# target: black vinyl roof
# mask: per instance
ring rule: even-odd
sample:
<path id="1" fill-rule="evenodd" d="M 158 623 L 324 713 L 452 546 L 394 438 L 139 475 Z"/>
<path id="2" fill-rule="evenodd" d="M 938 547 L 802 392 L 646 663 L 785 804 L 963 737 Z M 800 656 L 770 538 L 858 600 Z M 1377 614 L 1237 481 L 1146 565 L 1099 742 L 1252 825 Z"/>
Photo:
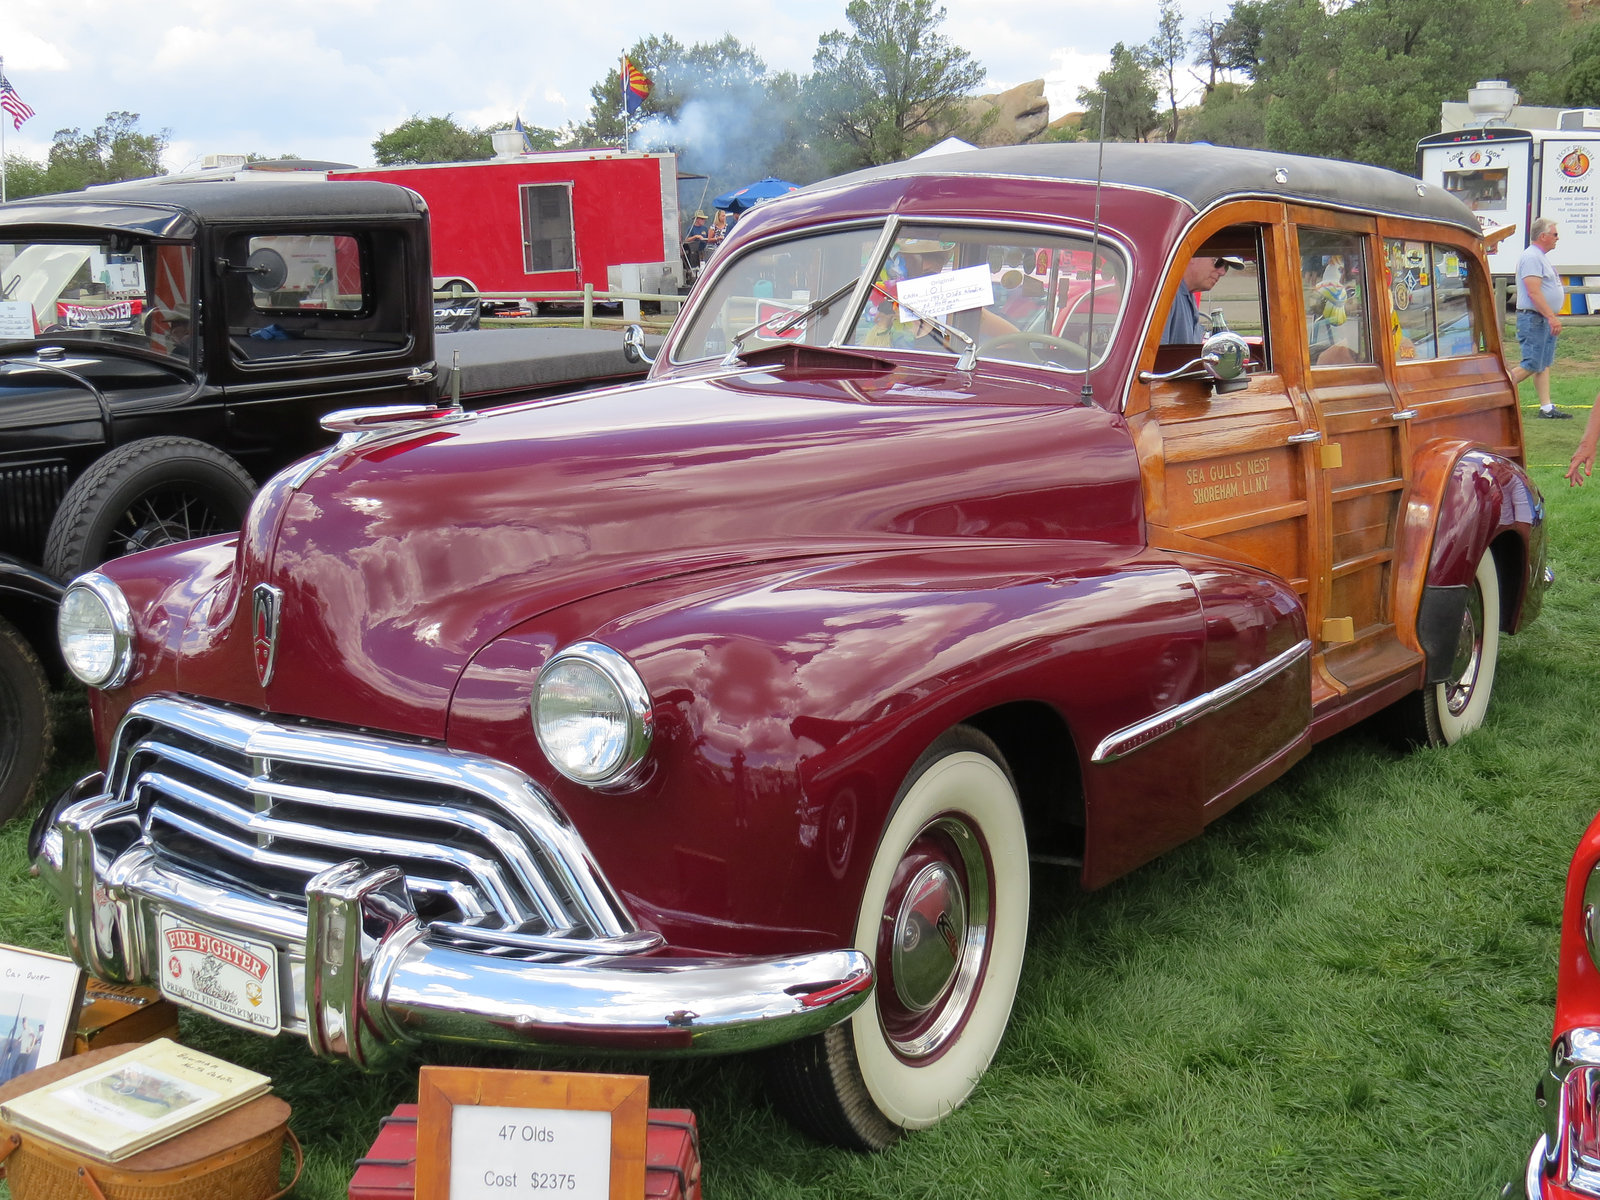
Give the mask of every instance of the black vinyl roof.
<path id="1" fill-rule="evenodd" d="M 1469 209 L 1444 189 L 1383 168 L 1268 151 L 1234 149 L 1201 144 L 1146 144 L 1104 143 L 1103 182 L 1108 186 L 1128 186 L 1170 194 L 1199 212 L 1226 198 L 1255 196 L 1329 205 L 1364 211 L 1444 221 L 1478 234 L 1481 228 Z M 816 193 L 874 181 L 965 176 L 999 176 L 1094 183 L 1099 169 L 1100 143 L 1052 143 L 955 152 L 873 167 L 808 186 L 798 194 Z"/>
<path id="2" fill-rule="evenodd" d="M 425 203 L 409 189 L 373 181 L 238 181 L 227 179 L 187 182 L 163 182 L 158 179 L 92 188 L 84 191 L 28 198 L 0 205 L 0 227 L 22 225 L 73 225 L 176 238 L 193 237 L 199 223 L 268 219 L 298 220 L 355 216 L 415 216 L 427 212 Z"/>

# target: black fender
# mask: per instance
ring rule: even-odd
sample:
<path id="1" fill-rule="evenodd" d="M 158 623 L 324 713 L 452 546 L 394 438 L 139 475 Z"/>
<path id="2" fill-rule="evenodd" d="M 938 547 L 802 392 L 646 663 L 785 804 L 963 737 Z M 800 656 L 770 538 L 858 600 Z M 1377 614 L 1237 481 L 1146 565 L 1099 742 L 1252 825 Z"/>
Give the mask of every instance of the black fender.
<path id="1" fill-rule="evenodd" d="M 55 629 L 57 608 L 65 589 L 63 584 L 38 567 L 5 554 L 0 554 L 0 615 L 17 628 L 28 641 L 56 685 L 61 681 L 63 670 Z"/>

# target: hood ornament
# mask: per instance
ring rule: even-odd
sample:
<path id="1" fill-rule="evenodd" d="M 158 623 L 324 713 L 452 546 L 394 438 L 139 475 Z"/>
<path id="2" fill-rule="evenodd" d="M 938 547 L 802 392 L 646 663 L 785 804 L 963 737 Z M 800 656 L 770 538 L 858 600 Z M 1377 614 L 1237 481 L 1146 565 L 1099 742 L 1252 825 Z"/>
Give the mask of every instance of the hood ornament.
<path id="1" fill-rule="evenodd" d="M 252 598 L 252 648 L 257 677 L 261 687 L 266 688 L 272 679 L 275 665 L 280 618 L 284 593 L 279 587 L 260 582 L 254 588 Z"/>

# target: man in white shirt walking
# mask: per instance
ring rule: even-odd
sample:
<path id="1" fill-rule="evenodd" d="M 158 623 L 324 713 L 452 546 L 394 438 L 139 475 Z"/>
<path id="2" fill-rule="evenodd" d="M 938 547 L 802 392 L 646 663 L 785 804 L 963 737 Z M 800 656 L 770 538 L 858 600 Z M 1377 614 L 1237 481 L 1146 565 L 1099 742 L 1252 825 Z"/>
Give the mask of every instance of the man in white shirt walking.
<path id="1" fill-rule="evenodd" d="M 1555 409 L 1550 396 L 1549 371 L 1554 359 L 1557 338 L 1561 330 L 1559 312 L 1564 292 L 1562 282 L 1548 256 L 1559 238 L 1556 221 L 1540 216 L 1530 226 L 1530 243 L 1519 258 L 1516 266 L 1517 286 L 1516 330 L 1521 354 L 1521 362 L 1508 371 L 1514 385 L 1532 375 L 1540 405 L 1538 416 L 1547 419 L 1571 419 L 1571 414 Z"/>

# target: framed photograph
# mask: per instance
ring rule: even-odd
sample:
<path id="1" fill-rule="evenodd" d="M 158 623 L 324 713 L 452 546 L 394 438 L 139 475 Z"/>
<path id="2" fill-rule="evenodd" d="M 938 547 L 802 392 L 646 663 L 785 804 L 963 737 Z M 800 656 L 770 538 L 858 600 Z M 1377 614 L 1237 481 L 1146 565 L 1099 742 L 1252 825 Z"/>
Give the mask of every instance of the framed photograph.
<path id="1" fill-rule="evenodd" d="M 53 1064 L 70 1052 L 85 985 L 84 970 L 65 957 L 0 944 L 0 1085 L 37 1067 Z"/>
<path id="2" fill-rule="evenodd" d="M 648 1077 L 636 1076 L 423 1066 L 419 1074 L 416 1200 L 488 1200 L 525 1192 L 556 1193 L 568 1200 L 637 1200 L 645 1188 L 645 1154 L 648 1113 Z"/>

